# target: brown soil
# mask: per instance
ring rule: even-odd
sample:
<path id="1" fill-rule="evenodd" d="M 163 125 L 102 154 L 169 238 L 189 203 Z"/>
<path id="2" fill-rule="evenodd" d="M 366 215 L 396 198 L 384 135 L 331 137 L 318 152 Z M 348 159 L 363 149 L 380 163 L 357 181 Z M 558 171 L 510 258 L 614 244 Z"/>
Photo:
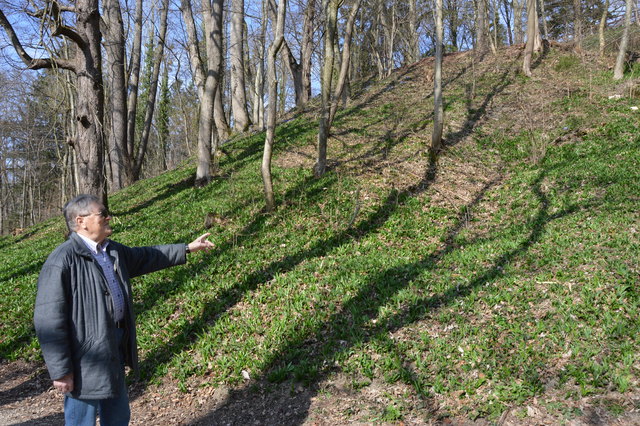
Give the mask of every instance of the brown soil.
<path id="1" fill-rule="evenodd" d="M 176 384 L 171 381 L 145 388 L 140 394 L 136 385 L 131 386 L 132 425 L 346 425 L 383 424 L 406 425 L 489 425 L 497 422 L 447 417 L 437 413 L 438 400 L 417 400 L 404 384 L 390 384 L 374 381 L 363 391 L 354 391 L 350 382 L 338 374 L 313 387 L 285 383 L 277 385 L 250 382 L 245 387 L 232 389 L 195 386 L 186 392 L 178 391 Z M 11 363 L 0 363 L 0 425 L 64 425 L 62 409 L 63 396 L 54 391 L 43 364 L 19 361 Z M 504 426 L 565 424 L 572 426 L 603 425 L 640 425 L 640 392 L 625 395 L 614 394 L 575 401 L 572 405 L 578 415 L 572 418 L 548 412 L 548 401 L 534 399 L 524 406 L 506 410 L 497 423 Z M 401 399 L 404 407 L 411 407 L 402 420 L 389 421 L 380 416 L 391 401 Z M 618 418 L 610 412 L 614 406 L 628 409 Z"/>

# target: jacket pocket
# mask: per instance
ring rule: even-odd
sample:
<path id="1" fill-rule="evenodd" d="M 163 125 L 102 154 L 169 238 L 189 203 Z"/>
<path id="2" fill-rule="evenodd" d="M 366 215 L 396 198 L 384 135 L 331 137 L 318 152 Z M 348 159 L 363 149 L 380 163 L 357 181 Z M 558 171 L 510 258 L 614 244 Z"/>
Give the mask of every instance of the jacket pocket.
<path id="1" fill-rule="evenodd" d="M 94 346 L 95 342 L 93 339 L 88 339 L 80 345 L 78 349 L 74 354 L 74 358 L 77 360 L 81 358 Z"/>

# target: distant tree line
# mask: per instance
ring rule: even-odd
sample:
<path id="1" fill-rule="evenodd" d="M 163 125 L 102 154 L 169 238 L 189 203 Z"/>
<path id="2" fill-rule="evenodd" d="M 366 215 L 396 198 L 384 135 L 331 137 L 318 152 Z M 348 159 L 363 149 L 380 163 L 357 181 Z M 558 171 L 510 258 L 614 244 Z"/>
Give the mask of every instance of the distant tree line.
<path id="1" fill-rule="evenodd" d="M 119 0 L 24 0 L 16 2 L 0 1 L 0 47 L 3 52 L 0 75 L 0 233 L 6 233 L 29 226 L 57 212 L 63 202 L 79 192 L 99 194 L 107 206 L 109 193 L 174 167 L 189 158 L 196 159 L 196 185 L 206 185 L 218 171 L 219 145 L 235 133 L 266 130 L 262 172 L 267 209 L 275 208 L 270 168 L 277 118 L 293 107 L 304 110 L 314 94 L 319 94 L 319 120 L 315 176 L 326 172 L 327 145 L 336 111 L 348 103 L 353 82 L 385 78 L 396 68 L 414 63 L 424 57 L 471 49 L 479 55 L 496 51 L 500 46 L 524 44 L 523 73 L 530 75 L 531 57 L 540 49 L 542 38 L 573 43 L 578 52 L 585 37 L 600 34 L 601 56 L 605 52 L 603 32 L 607 26 L 624 28 L 617 45 L 616 79 L 622 77 L 629 35 L 638 34 L 638 3 L 631 0 L 411 0 L 167 0 L 126 2 Z"/>

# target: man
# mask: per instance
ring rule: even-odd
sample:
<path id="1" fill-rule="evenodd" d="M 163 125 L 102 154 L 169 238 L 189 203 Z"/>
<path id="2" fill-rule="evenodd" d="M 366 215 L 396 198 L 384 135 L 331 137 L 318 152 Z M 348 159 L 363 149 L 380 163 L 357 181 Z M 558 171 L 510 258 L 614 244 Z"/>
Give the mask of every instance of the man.
<path id="1" fill-rule="evenodd" d="M 102 425 L 127 425 L 130 417 L 129 401 L 125 381 L 125 364 L 137 369 L 137 347 L 130 278 L 186 262 L 186 254 L 212 248 L 213 244 L 207 240 L 208 233 L 187 244 L 177 244 L 148 247 L 128 247 L 107 239 L 113 233 L 109 223 L 112 218 L 96 196 L 80 195 L 67 203 L 62 210 L 70 233 L 69 238 L 51 253 L 43 266 L 39 278 L 34 317 L 35 329 L 54 388 L 65 394 L 64 409 L 66 425 L 95 425 L 98 413 Z"/>

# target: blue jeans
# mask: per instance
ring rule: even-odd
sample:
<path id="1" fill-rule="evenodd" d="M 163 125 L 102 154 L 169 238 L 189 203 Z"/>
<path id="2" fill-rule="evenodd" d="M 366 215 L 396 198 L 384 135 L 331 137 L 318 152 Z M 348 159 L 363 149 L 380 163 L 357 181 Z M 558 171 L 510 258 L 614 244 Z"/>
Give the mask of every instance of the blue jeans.
<path id="1" fill-rule="evenodd" d="M 101 425 L 106 426 L 125 426 L 129 424 L 130 416 L 130 411 L 128 394 L 125 381 L 123 384 L 122 389 L 120 389 L 119 396 L 115 398 L 99 400 L 93 400 L 79 399 L 66 395 L 64 402 L 65 425 L 70 426 L 95 426 L 97 414 L 100 416 Z M 118 343 L 121 342 L 124 333 L 124 329 L 116 329 Z M 123 375 L 124 373 L 124 362 L 122 362 Z"/>

